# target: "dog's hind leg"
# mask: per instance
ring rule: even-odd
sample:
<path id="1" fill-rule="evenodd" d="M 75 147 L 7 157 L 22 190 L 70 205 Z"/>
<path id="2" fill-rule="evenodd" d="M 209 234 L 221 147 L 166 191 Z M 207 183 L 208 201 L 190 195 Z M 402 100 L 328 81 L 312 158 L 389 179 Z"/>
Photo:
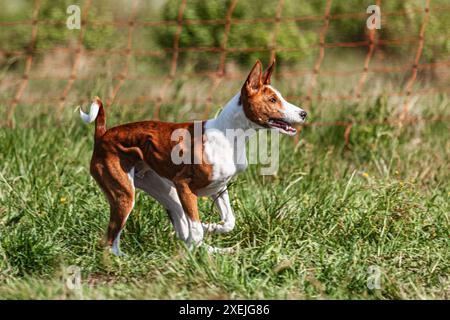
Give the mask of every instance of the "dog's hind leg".
<path id="1" fill-rule="evenodd" d="M 174 227 L 177 237 L 183 241 L 187 241 L 189 234 L 189 225 L 176 190 L 172 183 L 168 180 L 161 177 L 153 170 L 143 163 L 139 163 L 136 165 L 135 186 L 144 191 L 160 203 L 165 208 Z"/>
<path id="2" fill-rule="evenodd" d="M 201 223 L 198 210 L 197 196 L 193 193 L 189 186 L 189 179 L 182 178 L 175 180 L 174 184 L 184 211 L 187 217 L 189 229 L 189 237 L 185 242 L 189 249 L 200 246 L 203 242 L 204 232 Z"/>
<path id="3" fill-rule="evenodd" d="M 203 233 L 200 222 L 193 221 L 186 215 L 175 187 L 172 182 L 159 176 L 154 170 L 142 163 L 136 164 L 135 185 L 136 187 L 143 190 L 163 205 L 167 212 L 177 234 L 178 238 L 185 242 L 188 247 L 192 248 L 197 245 L 201 244 L 206 247 L 208 252 L 219 252 L 221 253 L 232 252 L 232 248 L 216 248 L 201 242 Z"/>
<path id="4" fill-rule="evenodd" d="M 122 254 L 119 247 L 120 241 L 120 234 L 125 225 L 126 221 L 134 206 L 135 193 L 134 184 L 134 168 L 131 168 L 127 173 L 122 167 L 119 161 L 103 161 L 91 164 L 91 172 L 94 177 L 106 195 L 110 205 L 110 218 L 107 233 L 107 243 L 111 248 L 112 253 L 121 257 Z"/>

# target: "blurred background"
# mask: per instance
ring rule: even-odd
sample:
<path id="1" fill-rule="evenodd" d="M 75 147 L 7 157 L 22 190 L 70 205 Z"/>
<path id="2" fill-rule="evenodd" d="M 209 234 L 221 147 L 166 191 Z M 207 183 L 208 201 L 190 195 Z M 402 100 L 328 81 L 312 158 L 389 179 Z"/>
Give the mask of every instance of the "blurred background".
<path id="1" fill-rule="evenodd" d="M 4 121 L 13 126 L 18 114 L 30 115 L 30 110 L 46 115 L 55 113 L 59 118 L 77 105 L 86 104 L 97 94 L 117 112 L 127 112 L 129 105 L 136 118 L 159 118 L 167 120 L 182 118 L 207 118 L 238 91 L 256 59 L 261 59 L 265 66 L 274 57 L 277 61 L 274 85 L 292 102 L 305 105 L 314 117 L 310 121 L 330 121 L 341 103 L 384 97 L 394 106 L 390 115 L 404 116 L 406 112 L 421 116 L 425 111 L 419 107 L 420 99 L 449 94 L 450 6 L 445 0 L 418 0 L 400 1 L 322 0 L 306 1 L 284 0 L 236 1 L 165 0 L 145 1 L 124 0 L 116 1 L 73 1 L 19 0 L 2 2 L 0 44 L 0 103 L 5 113 Z M 367 7 L 377 3 L 381 8 L 381 29 L 371 31 L 366 27 Z M 80 30 L 67 28 L 66 23 L 72 13 L 65 12 L 70 5 L 79 5 L 81 25 Z M 361 120 L 366 119 L 367 111 L 363 113 Z"/>
<path id="2" fill-rule="evenodd" d="M 450 99 L 450 2 L 442 0 L 256 0 L 153 0 L 83 0 L 57 1 L 41 0 L 0 0 L 0 298 L 70 299 L 75 298 L 153 299 L 157 298 L 326 299 L 448 299 L 450 283 L 449 219 L 450 207 Z M 86 109 L 97 94 L 107 107 L 107 127 L 135 120 L 160 119 L 168 122 L 211 118 L 239 91 L 257 58 L 266 66 L 275 57 L 277 65 L 271 82 L 287 99 L 308 111 L 307 123 L 295 140 L 285 136 L 280 139 L 280 169 L 272 176 L 260 176 L 259 165 L 252 166 L 228 186 L 237 228 L 227 235 L 207 237 L 206 242 L 217 247 L 241 246 L 236 255 L 188 255 L 176 237 L 164 208 L 140 192 L 121 241 L 127 259 L 115 259 L 104 252 L 101 240 L 108 222 L 107 203 L 89 172 L 94 128 L 81 122 L 76 106 Z M 68 266 L 78 266 L 83 276 L 80 292 L 66 289 L 64 281 Z M 201 198 L 198 203 L 203 222 L 220 222 L 210 200 Z M 367 29 L 368 5 L 381 7 L 381 29 Z M 75 12 L 66 13 L 72 4 L 80 7 L 81 29 L 69 29 L 65 23 Z M 382 289 L 372 290 L 367 286 L 373 265 L 380 268 Z"/>

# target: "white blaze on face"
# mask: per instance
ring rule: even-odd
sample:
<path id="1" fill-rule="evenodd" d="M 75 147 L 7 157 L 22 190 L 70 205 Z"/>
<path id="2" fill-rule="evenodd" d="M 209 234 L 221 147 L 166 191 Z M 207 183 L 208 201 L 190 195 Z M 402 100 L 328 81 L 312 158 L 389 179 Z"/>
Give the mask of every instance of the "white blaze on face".
<path id="1" fill-rule="evenodd" d="M 284 99 L 279 91 L 275 89 L 271 86 L 267 86 L 271 89 L 276 93 L 278 98 L 281 101 L 283 109 L 279 110 L 282 115 L 283 113 L 284 120 L 292 124 L 299 124 L 304 123 L 305 119 L 301 116 L 301 112 L 304 111 L 304 110 L 290 103 Z"/>

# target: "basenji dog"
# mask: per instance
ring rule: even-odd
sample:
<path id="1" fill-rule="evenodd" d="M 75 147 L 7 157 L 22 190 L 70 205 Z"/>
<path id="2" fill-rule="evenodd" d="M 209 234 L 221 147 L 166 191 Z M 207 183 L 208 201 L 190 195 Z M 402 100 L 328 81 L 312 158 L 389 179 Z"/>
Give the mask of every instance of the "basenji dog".
<path id="1" fill-rule="evenodd" d="M 226 134 L 226 130 L 240 130 L 243 135 L 246 129 L 274 129 L 286 135 L 296 135 L 295 124 L 301 124 L 305 121 L 307 114 L 304 110 L 286 101 L 279 92 L 270 85 L 275 63 L 274 60 L 263 74 L 261 61 L 257 60 L 240 91 L 225 106 L 216 118 L 200 122 L 200 134 L 197 133 L 196 122 L 175 123 L 156 121 L 147 121 L 124 124 L 106 130 L 104 106 L 97 96 L 91 105 L 88 114 L 79 109 L 82 120 L 87 123 L 95 122 L 94 147 L 89 171 L 106 196 L 110 206 L 110 217 L 107 232 L 107 244 L 114 254 L 121 255 L 119 244 L 121 232 L 133 208 L 135 199 L 135 188 L 141 189 L 158 201 L 165 208 L 174 227 L 177 236 L 190 248 L 205 245 L 208 251 L 215 252 L 222 250 L 203 243 L 204 232 L 225 233 L 230 232 L 235 227 L 235 218 L 230 202 L 226 184 L 235 176 L 247 168 L 246 150 L 235 146 L 235 135 L 232 139 Z M 207 196 L 213 199 L 220 215 L 221 223 L 201 223 L 197 202 L 199 196 Z M 189 157 L 198 157 L 203 160 L 191 163 L 173 161 L 173 153 L 175 149 L 190 153 Z M 173 135 L 177 130 L 188 133 L 174 141 Z"/>

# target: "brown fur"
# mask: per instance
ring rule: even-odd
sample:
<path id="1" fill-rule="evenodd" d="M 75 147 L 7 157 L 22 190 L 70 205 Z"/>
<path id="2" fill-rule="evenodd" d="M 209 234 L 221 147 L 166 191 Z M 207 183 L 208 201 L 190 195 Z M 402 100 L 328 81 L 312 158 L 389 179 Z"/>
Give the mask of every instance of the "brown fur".
<path id="1" fill-rule="evenodd" d="M 126 174 L 142 160 L 159 175 L 172 181 L 176 188 L 184 210 L 192 220 L 199 221 L 196 192 L 210 183 L 212 174 L 212 166 L 203 162 L 199 164 L 174 164 L 171 159 L 171 151 L 177 145 L 179 141 L 171 141 L 172 132 L 177 129 L 187 129 L 191 135 L 191 154 L 202 152 L 194 149 L 194 123 L 168 123 L 156 121 L 139 122 L 126 124 L 109 129 L 102 135 L 100 130 L 105 125 L 96 121 L 95 145 L 90 168 L 91 173 L 105 194 L 110 204 L 110 219 L 107 236 L 107 241 L 110 246 L 124 225 L 126 220 L 132 209 L 134 198 L 134 187 Z M 99 115 L 105 114 L 100 101 Z"/>
<path id="2" fill-rule="evenodd" d="M 262 66 L 259 60 L 258 60 L 249 75 L 241 91 L 241 99 L 246 117 L 253 122 L 265 127 L 269 127 L 267 123 L 269 119 L 274 119 L 283 118 L 280 112 L 283 108 L 281 101 L 277 97 L 276 93 L 269 87 L 270 83 L 270 78 L 274 68 L 275 61 L 273 61 L 270 67 L 266 71 L 264 75 L 262 75 Z M 274 103 L 271 99 L 277 99 Z"/>

